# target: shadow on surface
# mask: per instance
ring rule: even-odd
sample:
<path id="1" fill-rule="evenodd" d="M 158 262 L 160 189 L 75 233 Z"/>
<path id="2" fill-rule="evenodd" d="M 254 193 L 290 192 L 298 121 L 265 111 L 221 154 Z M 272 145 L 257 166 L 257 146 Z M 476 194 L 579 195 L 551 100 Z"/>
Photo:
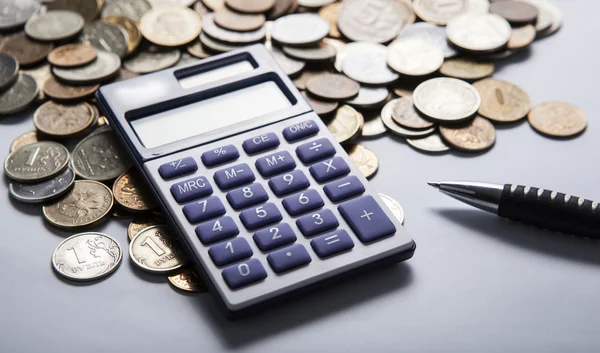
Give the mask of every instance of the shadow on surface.
<path id="1" fill-rule="evenodd" d="M 600 241 L 580 238 L 570 235 L 545 230 L 499 217 L 492 214 L 477 210 L 468 210 L 462 209 L 439 209 L 434 211 L 446 219 L 476 231 L 482 235 L 494 237 L 501 241 L 541 254 L 555 256 L 569 260 L 592 264 L 600 265 Z"/>

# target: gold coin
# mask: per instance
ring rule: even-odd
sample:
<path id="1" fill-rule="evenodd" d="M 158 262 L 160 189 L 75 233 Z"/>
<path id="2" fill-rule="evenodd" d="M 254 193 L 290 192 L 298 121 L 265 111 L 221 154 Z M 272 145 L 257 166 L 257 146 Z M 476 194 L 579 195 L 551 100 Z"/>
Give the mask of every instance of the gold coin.
<path id="1" fill-rule="evenodd" d="M 73 86 L 65 84 L 57 80 L 53 77 L 50 77 L 44 84 L 43 88 L 44 94 L 52 99 L 63 101 L 79 101 L 88 97 L 94 94 L 100 86 L 99 84 Z"/>
<path id="2" fill-rule="evenodd" d="M 528 121 L 535 130 L 543 134 L 556 137 L 568 137 L 576 135 L 585 130 L 587 126 L 587 116 L 582 110 L 575 106 L 568 103 L 554 101 L 540 104 L 534 107 L 528 114 Z"/>
<path id="3" fill-rule="evenodd" d="M 447 142 L 455 148 L 464 151 L 475 152 L 485 150 L 493 146 L 496 138 L 495 128 L 488 120 L 478 116 L 466 125 L 448 127 L 440 126 L 440 132 L 445 141 Z"/>
<path id="4" fill-rule="evenodd" d="M 478 80 L 492 75 L 495 67 L 493 63 L 478 62 L 465 59 L 450 59 L 445 61 L 440 68 L 440 73 L 446 76 L 471 81 Z"/>
<path id="5" fill-rule="evenodd" d="M 82 66 L 90 63 L 97 59 L 97 50 L 92 46 L 84 44 L 67 44 L 54 49 L 47 55 L 48 62 L 54 66 L 69 68 Z"/>
<path id="6" fill-rule="evenodd" d="M 473 86 L 479 93 L 481 97 L 481 105 L 478 111 L 480 115 L 497 122 L 512 122 L 520 120 L 526 116 L 531 106 L 531 100 L 527 93 L 517 86 L 509 82 L 501 80 L 488 78 L 474 83 Z"/>
<path id="7" fill-rule="evenodd" d="M 316 71 L 306 70 L 301 73 L 301 75 L 293 79 L 293 82 L 296 87 L 300 90 L 306 90 L 306 83 L 310 78 L 321 75 L 326 73 L 326 71 Z"/>
<path id="8" fill-rule="evenodd" d="M 95 181 L 80 180 L 74 182 L 74 186 L 67 194 L 57 201 L 43 206 L 43 214 L 46 220 L 51 224 L 60 228 L 75 228 L 82 227 L 94 224 L 104 219 L 111 209 L 113 205 L 113 196 L 111 190 L 103 184 Z"/>
<path id="9" fill-rule="evenodd" d="M 334 2 L 334 3 L 327 5 L 323 7 L 319 10 L 318 14 L 329 22 L 330 26 L 329 36 L 335 38 L 341 38 L 342 36 L 338 29 L 337 24 L 338 12 L 343 2 Z"/>
<path id="10" fill-rule="evenodd" d="M 378 169 L 379 164 L 378 159 L 374 152 L 363 146 L 358 144 L 357 144 L 346 147 L 346 151 L 351 159 L 359 169 L 363 175 L 367 178 L 371 177 L 375 174 Z"/>
<path id="11" fill-rule="evenodd" d="M 176 274 L 169 276 L 168 277 L 169 282 L 174 286 L 179 289 L 186 291 L 193 292 L 207 292 L 208 290 L 200 278 L 197 274 L 196 271 L 190 268 L 187 268 Z"/>
<path id="12" fill-rule="evenodd" d="M 141 218 L 134 218 L 129 225 L 127 231 L 129 240 L 131 240 L 141 231 L 146 228 L 153 226 L 160 226 L 164 225 L 164 220 L 155 220 L 151 218 L 147 217 Z"/>
<path id="13" fill-rule="evenodd" d="M 35 111 L 33 121 L 37 130 L 47 135 L 57 138 L 67 138 L 79 134 L 91 126 L 95 121 L 97 114 L 90 104 L 84 102 L 73 105 L 64 105 L 49 100 Z"/>
<path id="14" fill-rule="evenodd" d="M 152 226 L 142 230 L 131 240 L 129 250 L 130 257 L 135 264 L 146 271 L 157 273 L 163 273 L 172 271 L 181 268 L 187 261 L 185 254 L 178 242 L 177 238 L 172 235 L 169 228 L 165 226 Z"/>
<path id="15" fill-rule="evenodd" d="M 153 197 L 135 170 L 132 169 L 117 178 L 113 185 L 113 193 L 116 202 L 126 210 L 134 212 L 140 212 L 149 211 L 157 206 Z"/>
<path id="16" fill-rule="evenodd" d="M 15 151 L 21 147 L 24 146 L 40 141 L 37 131 L 31 131 L 23 134 L 19 136 L 12 142 L 10 146 L 9 151 L 11 153 Z"/>
<path id="17" fill-rule="evenodd" d="M 530 24 L 525 26 L 513 28 L 512 27 L 511 36 L 507 45 L 507 49 L 520 49 L 525 47 L 531 44 L 534 40 L 536 36 L 536 28 Z"/>
<path id="18" fill-rule="evenodd" d="M 327 124 L 328 129 L 335 137 L 338 143 L 342 143 L 347 141 L 360 134 L 361 127 L 364 125 L 364 119 L 360 113 L 359 113 L 353 108 L 347 105 L 343 105 L 336 111 L 335 115 Z"/>
<path id="19" fill-rule="evenodd" d="M 412 96 L 415 87 L 401 86 L 397 85 L 393 87 L 393 91 L 397 96 L 402 97 Z"/>
<path id="20" fill-rule="evenodd" d="M 427 129 L 435 125 L 431 122 L 423 119 L 416 110 L 414 106 L 413 100 L 411 96 L 407 96 L 398 99 L 394 105 L 392 111 L 392 117 L 395 122 L 404 127 L 411 129 Z"/>
<path id="21" fill-rule="evenodd" d="M 130 18 L 118 16 L 113 16 L 111 17 L 102 18 L 102 22 L 116 25 L 123 29 L 127 34 L 126 38 L 127 42 L 127 55 L 132 54 L 137 48 L 141 42 L 142 36 L 138 26 L 136 22 Z"/>
<path id="22" fill-rule="evenodd" d="M 158 45 L 170 47 L 182 46 L 187 44 L 198 38 L 202 28 L 202 24 L 200 15 L 191 9 L 177 6 L 157 6 L 144 14 L 140 21 L 140 30 L 143 36 L 151 42 Z"/>
<path id="23" fill-rule="evenodd" d="M 196 40 L 186 47 L 187 51 L 187 52 L 192 55 L 199 58 L 206 58 L 211 56 L 212 54 L 205 49 L 203 45 L 199 40 Z"/>

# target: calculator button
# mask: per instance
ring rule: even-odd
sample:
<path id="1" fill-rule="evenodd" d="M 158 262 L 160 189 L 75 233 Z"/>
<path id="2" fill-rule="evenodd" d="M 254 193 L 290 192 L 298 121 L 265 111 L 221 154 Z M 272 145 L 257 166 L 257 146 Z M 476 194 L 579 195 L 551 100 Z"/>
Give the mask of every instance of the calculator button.
<path id="1" fill-rule="evenodd" d="M 282 196 L 294 192 L 307 188 L 310 184 L 307 178 L 303 172 L 299 170 L 296 170 L 270 179 L 268 184 L 272 190 L 277 196 Z"/>
<path id="2" fill-rule="evenodd" d="M 283 199 L 283 205 L 286 210 L 291 216 L 295 216 L 323 207 L 324 202 L 320 195 L 313 189 L 309 189 L 309 190 L 292 195 L 287 197 Z"/>
<path id="3" fill-rule="evenodd" d="M 318 163 L 311 166 L 309 170 L 314 179 L 320 182 L 325 182 L 341 176 L 347 175 L 350 171 L 349 167 L 343 158 L 337 156 L 335 157 Z"/>
<path id="4" fill-rule="evenodd" d="M 271 201 L 261 206 L 245 210 L 240 213 L 240 218 L 245 227 L 249 230 L 253 230 L 278 222 L 282 220 L 282 216 L 276 206 Z"/>
<path id="5" fill-rule="evenodd" d="M 209 244 L 218 241 L 233 237 L 240 233 L 232 218 L 228 216 L 226 216 L 215 220 L 208 221 L 200 224 L 196 227 L 195 231 L 197 235 L 203 244 Z"/>
<path id="6" fill-rule="evenodd" d="M 302 162 L 306 164 L 311 163 L 333 156 L 336 152 L 334 147 L 328 138 L 322 138 L 311 142 L 307 143 L 301 145 L 296 148 L 296 153 Z"/>
<path id="7" fill-rule="evenodd" d="M 222 243 L 217 244 L 211 247 L 208 252 L 215 265 L 222 266 L 253 256 L 253 252 L 248 243 L 244 238 L 238 237 Z"/>
<path id="8" fill-rule="evenodd" d="M 267 177 L 291 170 L 295 168 L 296 164 L 293 158 L 288 151 L 282 151 L 280 152 L 274 153 L 264 157 L 257 159 L 255 165 L 258 170 L 262 176 Z"/>
<path id="9" fill-rule="evenodd" d="M 202 200 L 187 204 L 183 208 L 183 212 L 190 223 L 197 223 L 205 221 L 225 214 L 225 209 L 223 205 L 217 196 L 212 196 Z"/>
<path id="10" fill-rule="evenodd" d="M 249 259 L 247 261 L 225 268 L 222 273 L 224 280 L 231 289 L 236 289 L 262 280 L 266 278 L 267 274 L 264 268 L 258 259 Z"/>
<path id="11" fill-rule="evenodd" d="M 316 123 L 312 120 L 308 120 L 288 127 L 283 130 L 283 135 L 287 141 L 291 142 L 314 135 L 318 133 L 319 129 Z"/>
<path id="12" fill-rule="evenodd" d="M 356 176 L 348 176 L 343 178 L 325 185 L 324 190 L 328 198 L 333 202 L 337 202 L 342 201 L 347 199 L 364 193 L 365 189 L 363 185 L 360 181 Z"/>
<path id="13" fill-rule="evenodd" d="M 264 251 L 268 251 L 279 247 L 285 245 L 292 243 L 297 239 L 292 229 L 289 225 L 285 223 L 281 223 L 261 230 L 256 232 L 253 236 L 254 241 L 258 246 L 260 250 Z"/>
<path id="14" fill-rule="evenodd" d="M 306 265 L 311 262 L 310 256 L 302 244 L 296 244 L 273 252 L 267 256 L 267 260 L 274 272 L 281 273 Z"/>
<path id="15" fill-rule="evenodd" d="M 175 160 L 168 163 L 163 164 L 158 168 L 159 173 L 163 179 L 171 179 L 177 177 L 194 172 L 198 169 L 198 167 L 195 161 L 192 157 L 186 157 L 181 159 Z"/>
<path id="16" fill-rule="evenodd" d="M 328 209 L 324 209 L 314 213 L 306 215 L 301 217 L 296 220 L 296 224 L 304 236 L 309 237 L 332 229 L 336 228 L 339 224 L 335 216 L 332 211 Z"/>
<path id="17" fill-rule="evenodd" d="M 279 146 L 280 142 L 277 136 L 273 133 L 265 133 L 267 134 L 262 134 L 249 139 L 245 140 L 242 145 L 244 149 L 247 154 L 255 154 L 275 147 Z"/>
<path id="18" fill-rule="evenodd" d="M 249 183 L 255 180 L 255 177 L 248 164 L 242 163 L 229 168 L 222 169 L 215 172 L 214 179 L 219 187 L 223 190 L 229 189 Z"/>
<path id="19" fill-rule="evenodd" d="M 311 240 L 311 245 L 313 249 L 319 257 L 323 258 L 331 256 L 345 251 L 353 248 L 354 244 L 352 240 L 346 231 L 342 229 L 333 232 L 322 235 Z"/>
<path id="20" fill-rule="evenodd" d="M 232 145 L 228 145 L 219 147 L 209 151 L 204 152 L 201 156 L 202 161 L 206 167 L 210 167 L 228 162 L 235 160 L 239 158 L 239 153 L 236 147 Z"/>
<path id="21" fill-rule="evenodd" d="M 233 190 L 228 193 L 226 197 L 231 206 L 236 210 L 242 209 L 248 207 L 264 202 L 268 200 L 268 196 L 265 190 L 262 185 L 257 183 L 255 183 Z"/>
<path id="22" fill-rule="evenodd" d="M 176 183 L 171 186 L 170 191 L 172 195 L 178 203 L 187 202 L 192 200 L 201 198 L 209 195 L 213 193 L 212 187 L 208 181 L 203 177 L 196 177 Z"/>
<path id="23" fill-rule="evenodd" d="M 338 208 L 343 217 L 348 223 L 354 232 L 363 243 L 367 243 L 395 234 L 396 228 L 372 196 L 366 195 L 353 200 L 348 201 L 340 205 Z"/>

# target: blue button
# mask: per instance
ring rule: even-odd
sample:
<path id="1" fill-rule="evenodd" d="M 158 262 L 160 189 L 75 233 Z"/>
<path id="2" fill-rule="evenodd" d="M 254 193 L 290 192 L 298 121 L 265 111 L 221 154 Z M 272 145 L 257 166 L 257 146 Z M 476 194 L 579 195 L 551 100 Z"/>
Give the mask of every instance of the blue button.
<path id="1" fill-rule="evenodd" d="M 267 134 L 262 134 L 249 139 L 245 140 L 242 145 L 247 154 L 255 154 L 275 147 L 279 146 L 280 142 L 277 136 L 273 133 L 265 133 Z"/>
<path id="2" fill-rule="evenodd" d="M 266 226 L 270 224 L 276 223 L 282 220 L 282 216 L 276 206 L 271 201 L 261 206 L 245 210 L 240 213 L 240 218 L 245 227 L 249 230 L 254 230 Z"/>
<path id="3" fill-rule="evenodd" d="M 222 169 L 215 172 L 214 179 L 219 187 L 223 190 L 229 189 L 249 183 L 255 180 L 255 177 L 248 164 L 242 163 L 229 168 Z"/>
<path id="4" fill-rule="evenodd" d="M 304 236 L 308 237 L 336 228 L 339 224 L 335 216 L 331 210 L 327 209 L 324 209 L 301 217 L 296 220 L 296 224 Z"/>
<path id="5" fill-rule="evenodd" d="M 211 167 L 216 165 L 221 164 L 235 160 L 239 157 L 239 153 L 236 147 L 232 145 L 227 145 L 225 146 L 219 147 L 209 151 L 204 152 L 201 156 L 202 161 L 206 167 Z"/>
<path id="6" fill-rule="evenodd" d="M 311 240 L 311 245 L 313 249 L 319 257 L 323 258 L 331 256 L 345 251 L 353 248 L 354 244 L 352 240 L 346 231 L 342 229 L 333 232 L 322 235 Z"/>
<path id="7" fill-rule="evenodd" d="M 363 185 L 359 179 L 355 176 L 348 176 L 343 178 L 325 185 L 324 190 L 328 198 L 333 202 L 337 202 L 342 201 L 347 199 L 364 193 L 365 189 Z"/>
<path id="8" fill-rule="evenodd" d="M 196 177 L 171 185 L 170 191 L 172 195 L 178 203 L 186 202 L 203 197 L 210 195 L 213 192 L 212 187 L 205 177 Z"/>
<path id="9" fill-rule="evenodd" d="M 233 237 L 240 233 L 232 218 L 228 216 L 226 216 L 215 220 L 208 221 L 200 224 L 196 227 L 195 231 L 197 235 L 203 244 L 209 244 L 218 241 Z"/>
<path id="10" fill-rule="evenodd" d="M 323 207 L 324 202 L 320 195 L 313 189 L 310 189 L 303 192 L 298 193 L 287 197 L 283 199 L 283 205 L 286 210 L 291 216 L 295 216 Z"/>
<path id="11" fill-rule="evenodd" d="M 272 190 L 277 196 L 282 196 L 294 192 L 307 188 L 310 184 L 307 178 L 303 172 L 299 170 L 294 170 L 294 171 L 275 177 L 269 180 L 269 185 Z"/>
<path id="12" fill-rule="evenodd" d="M 337 156 L 335 157 L 318 163 L 311 166 L 309 170 L 314 179 L 320 182 L 325 182 L 341 176 L 347 175 L 350 171 L 349 167 L 343 158 Z"/>
<path id="13" fill-rule="evenodd" d="M 311 136 L 312 136 L 318 133 L 319 129 L 316 123 L 312 120 L 308 120 L 288 127 L 283 130 L 283 135 L 287 141 L 291 142 Z"/>
<path id="14" fill-rule="evenodd" d="M 364 243 L 368 243 L 392 235 L 396 232 L 396 228 L 372 196 L 367 195 L 341 204 L 338 208 L 343 217 L 350 226 L 359 239 Z"/>
<path id="15" fill-rule="evenodd" d="M 218 266 L 226 265 L 252 256 L 253 252 L 248 243 L 244 238 L 238 237 L 211 247 L 208 252 L 214 263 Z"/>
<path id="16" fill-rule="evenodd" d="M 300 244 L 294 244 L 294 245 L 272 252 L 267 256 L 267 260 L 274 272 L 281 273 L 306 265 L 311 262 L 310 256 L 305 248 Z"/>
<path id="17" fill-rule="evenodd" d="M 257 183 L 255 183 L 233 190 L 228 193 L 226 197 L 232 207 L 236 210 L 242 209 L 248 207 L 261 203 L 268 200 L 268 196 L 265 190 L 262 185 Z"/>
<path id="18" fill-rule="evenodd" d="M 288 151 L 283 151 L 275 153 L 257 159 L 255 165 L 262 176 L 267 177 L 291 170 L 295 168 L 296 164 L 293 158 Z"/>
<path id="19" fill-rule="evenodd" d="M 197 171 L 198 167 L 195 161 L 192 157 L 186 157 L 181 159 L 175 160 L 168 163 L 163 164 L 158 168 L 159 173 L 163 179 L 170 179 Z"/>
<path id="20" fill-rule="evenodd" d="M 296 153 L 299 157 L 302 162 L 306 164 L 312 163 L 332 156 L 337 152 L 329 139 L 325 138 L 321 138 L 311 142 L 307 143 L 301 145 L 296 148 Z"/>
<path id="21" fill-rule="evenodd" d="M 223 205 L 217 196 L 212 196 L 205 199 L 188 204 L 183 207 L 183 212 L 190 223 L 196 223 L 205 221 L 225 214 L 225 209 Z"/>
<path id="22" fill-rule="evenodd" d="M 258 259 L 251 259 L 244 262 L 225 268 L 222 273 L 224 280 L 231 289 L 236 289 L 262 280 L 267 277 L 267 273 Z"/>
<path id="23" fill-rule="evenodd" d="M 264 251 L 268 251 L 287 244 L 293 243 L 297 239 L 292 229 L 287 223 L 282 223 L 277 225 L 257 231 L 253 236 L 254 241 L 258 246 L 260 250 Z"/>

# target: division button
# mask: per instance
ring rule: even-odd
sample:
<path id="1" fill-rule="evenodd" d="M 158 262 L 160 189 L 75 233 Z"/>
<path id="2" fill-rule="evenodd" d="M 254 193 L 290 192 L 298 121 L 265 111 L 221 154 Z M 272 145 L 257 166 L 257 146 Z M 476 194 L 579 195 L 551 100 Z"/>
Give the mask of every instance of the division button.
<path id="1" fill-rule="evenodd" d="M 236 236 L 239 232 L 237 227 L 232 218 L 228 216 L 224 216 L 215 220 L 208 221 L 200 224 L 196 227 L 195 231 L 200 240 L 204 244 L 208 244 Z"/>
<path id="2" fill-rule="evenodd" d="M 258 231 L 253 235 L 253 239 L 261 251 L 269 251 L 278 247 L 289 244 L 294 242 L 297 238 L 292 229 L 287 223 L 281 223 Z"/>
<path id="3" fill-rule="evenodd" d="M 317 237 L 311 240 L 311 245 L 313 249 L 319 257 L 324 258 L 346 251 L 353 248 L 354 244 L 352 240 L 346 231 L 341 229 Z"/>
<path id="4" fill-rule="evenodd" d="M 211 247 L 208 252 L 215 265 L 222 266 L 253 256 L 253 252 L 248 243 L 244 238 L 238 237 L 222 243 L 217 244 Z"/>
<path id="5" fill-rule="evenodd" d="M 262 176 L 267 177 L 291 170 L 295 168 L 296 164 L 293 158 L 288 151 L 281 151 L 260 158 L 256 160 L 255 166 Z"/>
<path id="6" fill-rule="evenodd" d="M 349 167 L 342 157 L 337 156 L 315 164 L 310 167 L 310 172 L 313 177 L 319 182 L 325 182 L 336 178 L 342 176 L 347 175 L 350 171 Z"/>
<path id="7" fill-rule="evenodd" d="M 237 149 L 234 145 L 228 145 L 219 147 L 209 151 L 204 152 L 201 156 L 202 161 L 206 167 L 210 167 L 228 162 L 235 160 L 239 157 L 239 153 Z"/>
<path id="8" fill-rule="evenodd" d="M 327 209 L 324 209 L 301 217 L 296 220 L 296 224 L 304 236 L 308 237 L 336 228 L 339 224 L 335 216 L 331 210 Z"/>
<path id="9" fill-rule="evenodd" d="M 174 160 L 170 162 L 161 165 L 158 170 L 160 175 L 163 179 L 171 179 L 177 177 L 197 171 L 198 167 L 195 161 L 192 157 L 185 157 L 185 158 Z"/>
<path id="10" fill-rule="evenodd" d="M 265 133 L 246 140 L 243 142 L 242 146 L 247 154 L 255 154 L 275 147 L 279 146 L 280 142 L 276 134 L 274 133 Z"/>
<path id="11" fill-rule="evenodd" d="M 225 190 L 240 186 L 254 181 L 255 177 L 248 164 L 244 163 L 216 171 L 214 175 L 214 179 L 220 189 Z"/>
<path id="12" fill-rule="evenodd" d="M 178 203 L 186 202 L 204 197 L 209 195 L 213 193 L 212 187 L 205 177 L 197 177 L 185 180 L 172 185 L 170 191 L 172 195 Z"/>
<path id="13" fill-rule="evenodd" d="M 310 256 L 305 248 L 300 244 L 296 244 L 273 252 L 267 256 L 267 260 L 274 272 L 279 273 L 285 272 L 305 265 L 311 262 Z"/>
<path id="14" fill-rule="evenodd" d="M 310 184 L 307 178 L 303 172 L 299 170 L 295 170 L 288 173 L 278 176 L 271 178 L 268 183 L 273 192 L 278 196 L 282 196 L 294 192 L 308 188 Z"/>
<path id="15" fill-rule="evenodd" d="M 288 127 L 283 130 L 283 135 L 286 140 L 290 142 L 293 142 L 307 137 L 312 136 L 318 133 L 319 129 L 316 123 L 312 120 L 308 120 Z"/>
<path id="16" fill-rule="evenodd" d="M 264 268 L 258 259 L 253 258 L 241 263 L 233 265 L 224 269 L 222 273 L 223 278 L 227 284 L 232 289 L 236 289 L 263 280 L 268 276 Z"/>
<path id="17" fill-rule="evenodd" d="M 372 196 L 366 195 L 346 202 L 338 206 L 338 210 L 360 240 L 364 243 L 369 243 L 394 234 L 396 232 L 396 228 Z"/>
<path id="18" fill-rule="evenodd" d="M 362 183 L 357 177 L 352 175 L 340 179 L 325 185 L 324 189 L 325 193 L 329 199 L 333 202 L 337 202 L 342 201 L 347 199 L 364 193 L 365 189 Z"/>
<path id="19" fill-rule="evenodd" d="M 308 164 L 333 156 L 336 152 L 334 147 L 328 138 L 321 138 L 308 143 L 306 143 L 301 145 L 296 148 L 296 153 L 300 159 L 303 163 Z"/>
<path id="20" fill-rule="evenodd" d="M 201 222 L 223 215 L 226 211 L 223 205 L 217 196 L 212 196 L 202 200 L 187 204 L 183 208 L 183 212 L 187 219 L 191 223 L 197 223 Z"/>

